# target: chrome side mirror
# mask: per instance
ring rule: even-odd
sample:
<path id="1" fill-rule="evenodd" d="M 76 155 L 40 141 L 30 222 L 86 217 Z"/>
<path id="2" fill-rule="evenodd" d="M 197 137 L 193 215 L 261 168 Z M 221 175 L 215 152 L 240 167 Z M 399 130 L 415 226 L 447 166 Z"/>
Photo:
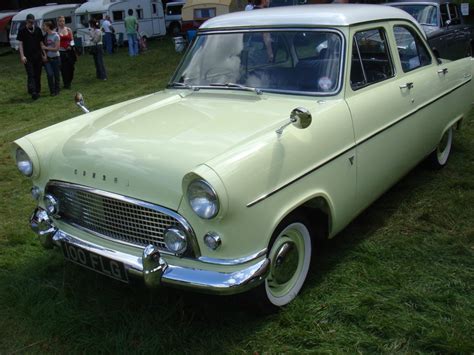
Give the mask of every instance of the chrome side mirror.
<path id="1" fill-rule="evenodd" d="M 299 107 L 292 110 L 290 117 L 291 122 L 296 128 L 300 129 L 304 129 L 310 126 L 310 125 L 312 121 L 312 116 L 310 112 L 306 109 L 302 107 Z"/>
<path id="2" fill-rule="evenodd" d="M 312 116 L 308 109 L 301 107 L 299 107 L 292 110 L 290 116 L 290 121 L 279 128 L 276 132 L 278 135 L 281 135 L 284 129 L 291 124 L 297 128 L 300 129 L 304 129 L 310 126 L 312 121 Z"/>
<path id="3" fill-rule="evenodd" d="M 85 113 L 89 113 L 90 111 L 86 108 L 84 104 L 84 100 L 83 95 L 79 92 L 77 92 L 74 97 L 76 105 L 80 107 L 83 111 Z"/>

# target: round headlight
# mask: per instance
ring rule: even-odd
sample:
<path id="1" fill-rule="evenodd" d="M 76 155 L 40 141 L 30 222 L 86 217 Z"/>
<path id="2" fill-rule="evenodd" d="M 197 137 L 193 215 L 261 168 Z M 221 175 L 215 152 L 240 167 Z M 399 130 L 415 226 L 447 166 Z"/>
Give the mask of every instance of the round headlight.
<path id="1" fill-rule="evenodd" d="M 203 180 L 195 180 L 188 185 L 187 191 L 187 195 L 189 203 L 193 211 L 200 217 L 204 219 L 210 219 L 214 217 L 218 214 L 219 210 L 219 200 L 217 195 L 213 188 L 209 184 Z"/>
<path id="2" fill-rule="evenodd" d="M 164 241 L 168 249 L 172 252 L 178 254 L 183 254 L 187 247 L 187 243 L 186 234 L 181 230 L 177 228 L 170 228 L 165 231 L 164 236 Z"/>
<path id="3" fill-rule="evenodd" d="M 17 148 L 16 153 L 16 162 L 18 170 L 24 175 L 28 177 L 32 176 L 33 172 L 33 164 L 31 160 L 23 149 L 19 148 Z"/>

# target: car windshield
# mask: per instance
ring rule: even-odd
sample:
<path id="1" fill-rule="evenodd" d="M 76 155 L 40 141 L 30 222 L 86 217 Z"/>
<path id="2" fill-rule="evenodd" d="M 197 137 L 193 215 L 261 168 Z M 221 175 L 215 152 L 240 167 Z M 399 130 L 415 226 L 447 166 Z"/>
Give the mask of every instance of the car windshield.
<path id="1" fill-rule="evenodd" d="M 258 91 L 310 93 L 326 95 L 335 93 L 338 89 L 340 84 L 342 49 L 342 37 L 337 31 L 321 30 L 283 31 L 254 31 L 242 33 L 218 33 L 200 34 L 187 54 L 172 80 L 170 86 L 181 88 L 217 87 L 232 90 L 251 90 Z"/>
<path id="2" fill-rule="evenodd" d="M 438 26 L 437 15 L 437 11 L 436 6 L 432 5 L 422 5 L 405 4 L 401 5 L 394 6 L 408 13 L 418 21 L 421 25 Z"/>

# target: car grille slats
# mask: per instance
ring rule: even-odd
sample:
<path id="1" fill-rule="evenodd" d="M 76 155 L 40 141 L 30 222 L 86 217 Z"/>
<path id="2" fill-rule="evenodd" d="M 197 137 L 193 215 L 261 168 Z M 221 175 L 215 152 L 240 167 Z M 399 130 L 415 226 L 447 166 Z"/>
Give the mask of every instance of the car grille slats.
<path id="1" fill-rule="evenodd" d="M 172 216 L 154 209 L 139 205 L 128 201 L 124 201 L 95 192 L 72 186 L 53 185 L 47 187 L 47 192 L 52 194 L 59 200 L 59 216 L 61 220 L 67 223 L 105 237 L 139 246 L 155 245 L 162 250 L 167 250 L 163 237 L 164 231 L 171 226 L 181 225 L 179 221 Z"/>

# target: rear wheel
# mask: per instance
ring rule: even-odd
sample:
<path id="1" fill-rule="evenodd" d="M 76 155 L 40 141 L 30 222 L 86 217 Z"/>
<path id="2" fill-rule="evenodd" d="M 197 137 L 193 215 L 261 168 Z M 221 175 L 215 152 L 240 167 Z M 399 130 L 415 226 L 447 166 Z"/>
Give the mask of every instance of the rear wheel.
<path id="1" fill-rule="evenodd" d="M 449 127 L 443 135 L 436 149 L 431 154 L 429 157 L 429 162 L 432 168 L 437 169 L 441 169 L 446 165 L 449 158 L 452 145 L 453 133 L 453 127 Z"/>
<path id="2" fill-rule="evenodd" d="M 276 311 L 280 307 L 284 306 L 291 302 L 297 295 L 301 289 L 307 276 L 311 260 L 312 250 L 311 228 L 309 222 L 305 216 L 297 214 L 284 220 L 277 228 L 273 234 L 269 249 L 268 256 L 271 264 L 269 274 L 264 283 L 254 290 L 255 299 L 261 311 L 268 312 Z"/>

